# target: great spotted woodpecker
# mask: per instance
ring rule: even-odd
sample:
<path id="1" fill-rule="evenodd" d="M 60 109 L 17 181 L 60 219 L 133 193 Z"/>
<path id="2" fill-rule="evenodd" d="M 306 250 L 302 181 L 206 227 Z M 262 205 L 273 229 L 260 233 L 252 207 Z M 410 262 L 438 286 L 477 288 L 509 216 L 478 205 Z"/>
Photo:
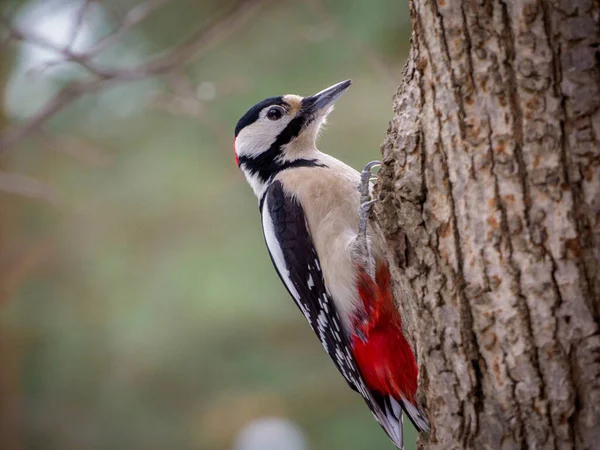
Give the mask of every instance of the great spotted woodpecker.
<path id="1" fill-rule="evenodd" d="M 266 99 L 253 106 L 239 121 L 235 129 L 234 151 L 237 163 L 258 198 L 265 242 L 278 275 L 340 372 L 351 388 L 361 394 L 377 420 L 397 447 L 403 449 L 402 410 L 407 414 L 418 431 L 429 431 L 428 420 L 416 400 L 418 370 L 412 350 L 402 333 L 401 319 L 395 305 L 390 284 L 390 274 L 384 255 L 383 244 L 367 220 L 373 202 L 370 198 L 372 162 L 360 173 L 338 160 L 316 149 L 316 140 L 319 130 L 332 110 L 334 102 L 349 88 L 351 81 L 347 79 L 312 96 L 285 95 Z"/>

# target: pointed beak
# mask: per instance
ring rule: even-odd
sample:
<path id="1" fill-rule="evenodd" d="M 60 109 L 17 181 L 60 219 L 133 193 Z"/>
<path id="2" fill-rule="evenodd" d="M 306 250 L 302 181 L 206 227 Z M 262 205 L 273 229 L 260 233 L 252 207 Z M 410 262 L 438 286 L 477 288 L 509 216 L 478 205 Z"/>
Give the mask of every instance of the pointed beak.
<path id="1" fill-rule="evenodd" d="M 313 115 L 325 111 L 335 103 L 351 85 L 351 80 L 346 80 L 327 88 L 312 96 L 306 97 L 302 100 L 302 108 L 305 113 Z"/>

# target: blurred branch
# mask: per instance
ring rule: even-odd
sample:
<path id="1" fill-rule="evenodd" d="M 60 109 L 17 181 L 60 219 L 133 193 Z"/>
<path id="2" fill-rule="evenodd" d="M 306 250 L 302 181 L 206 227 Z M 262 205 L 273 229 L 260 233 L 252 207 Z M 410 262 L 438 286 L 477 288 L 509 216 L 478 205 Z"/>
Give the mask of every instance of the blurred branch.
<path id="1" fill-rule="evenodd" d="M 216 138 L 219 142 L 219 146 L 225 148 L 231 144 L 230 129 L 211 115 L 207 113 L 207 108 L 206 103 L 198 96 L 198 90 L 199 86 L 194 85 L 187 75 L 182 71 L 174 71 L 168 75 L 167 80 L 171 92 L 157 95 L 151 105 L 155 108 L 166 111 L 172 114 L 180 116 L 191 117 L 197 120 L 204 125 Z"/>
<path id="2" fill-rule="evenodd" d="M 4 17 L 0 17 L 0 24 L 7 29 L 9 35 L 9 39 L 24 42 L 53 51 L 60 55 L 64 58 L 57 63 L 73 62 L 78 64 L 85 68 L 92 73 L 102 78 L 107 78 L 113 75 L 109 72 L 105 72 L 104 69 L 100 68 L 89 62 L 88 57 L 84 54 L 77 54 L 71 50 L 72 43 L 70 42 L 64 49 L 51 41 L 42 37 L 17 28 L 9 20 Z"/>
<path id="3" fill-rule="evenodd" d="M 55 188 L 49 184 L 28 176 L 12 173 L 0 172 L 0 193 L 6 193 L 20 195 L 26 197 L 44 200 L 53 203 L 57 200 L 58 194 Z"/>
<path id="4" fill-rule="evenodd" d="M 46 121 L 84 95 L 98 91 L 108 86 L 126 82 L 132 82 L 166 74 L 184 67 L 193 61 L 213 45 L 233 33 L 239 25 L 255 14 L 267 0 L 241 0 L 236 3 L 216 21 L 194 32 L 180 44 L 160 54 L 150 57 L 148 61 L 129 68 L 104 68 L 95 65 L 90 59 L 103 49 L 117 42 L 120 36 L 149 16 L 151 12 L 164 4 L 169 0 L 148 0 L 127 13 L 115 31 L 101 40 L 90 50 L 92 57 L 87 53 L 75 53 L 70 47 L 60 48 L 42 38 L 30 35 L 14 27 L 8 19 L 2 17 L 0 23 L 6 27 L 13 39 L 22 40 L 51 49 L 64 57 L 64 62 L 74 62 L 86 68 L 95 77 L 90 80 L 75 80 L 59 91 L 52 99 L 30 118 L 22 123 L 9 128 L 0 134 L 0 154 L 25 137 L 38 130 Z"/>
<path id="5" fill-rule="evenodd" d="M 124 15 L 122 19 L 117 18 L 118 24 L 114 30 L 99 40 L 91 49 L 86 52 L 90 57 L 94 57 L 120 40 L 126 32 L 143 22 L 153 13 L 170 2 L 172 0 L 154 0 L 152 1 L 146 1 L 137 5 Z"/>
<path id="6" fill-rule="evenodd" d="M 338 24 L 334 16 L 328 9 L 322 0 L 305 0 L 305 2 L 313 13 L 320 18 L 323 23 L 336 33 L 342 36 L 344 40 L 349 43 L 355 49 L 357 53 L 363 56 L 369 63 L 373 70 L 389 83 L 391 87 L 396 88 L 400 79 L 400 73 L 397 73 L 385 59 L 384 57 L 368 45 L 357 40 L 355 36 L 351 33 L 345 32 L 346 28 Z"/>
<path id="7" fill-rule="evenodd" d="M 94 1 L 95 0 L 85 0 L 82 6 L 78 10 L 76 17 L 75 22 L 72 28 L 68 41 L 67 49 L 72 49 L 82 27 L 84 22 L 85 16 L 89 8 Z"/>
<path id="8" fill-rule="evenodd" d="M 101 38 L 89 49 L 79 54 L 73 53 L 73 47 L 78 34 L 84 22 L 84 19 L 89 7 L 95 0 L 87 0 L 77 12 L 76 23 L 73 29 L 66 48 L 62 49 L 47 41 L 42 43 L 44 47 L 61 54 L 62 58 L 48 62 L 35 71 L 41 72 L 55 66 L 66 63 L 73 62 L 78 63 L 89 70 L 93 73 L 98 71 L 89 65 L 88 61 L 96 57 L 103 51 L 115 44 L 129 31 L 150 17 L 156 11 L 172 1 L 170 0 L 149 0 L 139 4 L 134 7 L 121 18 L 117 13 L 113 14 L 117 25 L 113 30 Z M 35 43 L 35 39 L 19 39 L 19 35 L 24 33 L 11 26 L 9 21 L 5 21 L 5 27 L 8 23 L 9 34 L 17 35 L 14 38 Z M 74 59 L 69 56 L 74 54 Z"/>
<path id="9" fill-rule="evenodd" d="M 90 167 L 97 167 L 104 166 L 110 163 L 112 158 L 108 151 L 84 140 L 73 136 L 56 134 L 41 130 L 35 138 L 39 140 L 39 144 L 42 149 L 68 155 L 74 158 L 78 161 Z"/>

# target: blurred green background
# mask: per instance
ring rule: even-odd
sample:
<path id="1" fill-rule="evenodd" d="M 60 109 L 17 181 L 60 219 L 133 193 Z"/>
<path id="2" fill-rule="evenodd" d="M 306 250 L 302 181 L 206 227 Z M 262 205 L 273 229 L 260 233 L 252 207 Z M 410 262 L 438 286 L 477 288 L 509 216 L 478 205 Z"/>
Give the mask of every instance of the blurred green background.
<path id="1" fill-rule="evenodd" d="M 311 94 L 348 77 L 355 82 L 335 110 L 318 147 L 358 168 L 380 155 L 379 147 L 392 114 L 392 100 L 408 50 L 410 28 L 406 1 L 289 0 L 264 2 L 257 13 L 224 32 L 184 70 L 139 82 L 118 84 L 82 98 L 44 124 L 42 131 L 26 138 L 0 156 L 0 446 L 1 450 L 53 449 L 238 449 L 240 432 L 256 418 L 275 417 L 291 420 L 304 434 L 308 449 L 394 449 L 358 395 L 349 390 L 275 275 L 263 242 L 256 199 L 233 161 L 233 126 L 249 106 L 266 97 L 286 93 Z M 58 56 L 35 45 L 13 41 L 0 52 L 1 122 L 5 129 L 32 115 L 64 84 L 89 75 L 72 63 L 39 69 Z M 207 26 L 235 2 L 196 0 L 172 0 L 95 59 L 106 67 L 126 67 L 174 45 L 199 27 Z M 4 11 L 17 26 L 62 45 L 74 23 L 81 1 L 34 0 L 4 3 Z M 115 20 L 137 4 L 137 0 L 91 2 L 73 49 L 84 51 L 115 26 Z M 408 424 L 408 449 L 414 448 L 415 433 Z"/>

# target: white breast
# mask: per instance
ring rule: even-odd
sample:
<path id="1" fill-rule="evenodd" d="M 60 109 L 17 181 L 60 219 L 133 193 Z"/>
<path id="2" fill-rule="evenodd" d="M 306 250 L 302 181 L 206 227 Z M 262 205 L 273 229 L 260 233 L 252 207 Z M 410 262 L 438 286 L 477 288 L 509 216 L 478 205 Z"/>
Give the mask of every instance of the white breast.
<path id="1" fill-rule="evenodd" d="M 282 172 L 277 178 L 282 181 L 285 190 L 299 200 L 304 210 L 317 253 L 320 259 L 326 285 L 334 300 L 345 326 L 350 327 L 350 317 L 362 304 L 356 287 L 357 259 L 353 252 L 352 244 L 356 238 L 358 227 L 360 195 L 358 188 L 360 173 L 334 158 L 319 152 L 318 157 L 319 162 L 324 163 L 328 168 L 297 168 Z"/>

